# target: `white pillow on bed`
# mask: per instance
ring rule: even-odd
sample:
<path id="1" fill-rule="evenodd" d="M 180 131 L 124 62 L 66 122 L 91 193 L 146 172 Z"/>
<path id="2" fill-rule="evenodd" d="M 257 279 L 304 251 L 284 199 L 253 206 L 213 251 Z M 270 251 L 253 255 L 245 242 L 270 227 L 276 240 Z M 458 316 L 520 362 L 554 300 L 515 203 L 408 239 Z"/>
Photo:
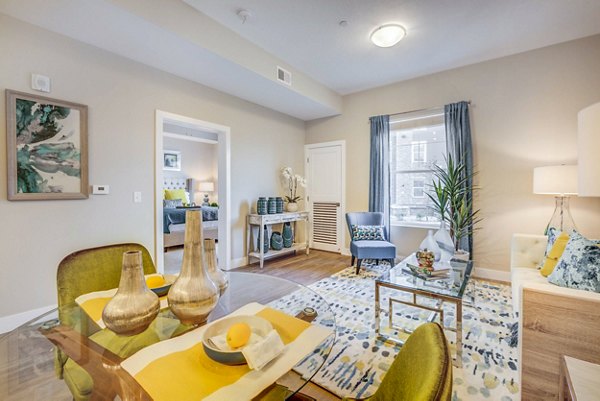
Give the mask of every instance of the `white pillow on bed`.
<path id="1" fill-rule="evenodd" d="M 163 202 L 163 207 L 166 208 L 174 208 L 178 207 L 183 206 L 183 202 L 182 199 L 176 199 L 170 200 L 164 199 Z"/>

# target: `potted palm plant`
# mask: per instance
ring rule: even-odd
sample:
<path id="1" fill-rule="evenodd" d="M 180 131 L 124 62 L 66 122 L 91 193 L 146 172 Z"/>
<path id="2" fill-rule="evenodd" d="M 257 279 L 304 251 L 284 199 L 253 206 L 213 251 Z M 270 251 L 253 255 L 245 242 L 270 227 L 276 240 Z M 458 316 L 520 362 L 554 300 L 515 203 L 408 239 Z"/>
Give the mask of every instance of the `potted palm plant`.
<path id="1" fill-rule="evenodd" d="M 426 194 L 433 203 L 433 207 L 442 222 L 440 231 L 445 230 L 446 224 L 449 228 L 449 232 L 454 248 L 454 257 L 462 259 L 469 259 L 469 254 L 460 248 L 462 239 L 476 231 L 476 225 L 482 221 L 479 216 L 480 210 L 473 209 L 473 202 L 466 185 L 478 173 L 474 172 L 468 173 L 465 162 L 454 161 L 450 154 L 446 159 L 445 166 L 433 165 L 434 182 L 431 184 L 432 190 Z M 472 187 L 473 192 L 479 187 Z"/>

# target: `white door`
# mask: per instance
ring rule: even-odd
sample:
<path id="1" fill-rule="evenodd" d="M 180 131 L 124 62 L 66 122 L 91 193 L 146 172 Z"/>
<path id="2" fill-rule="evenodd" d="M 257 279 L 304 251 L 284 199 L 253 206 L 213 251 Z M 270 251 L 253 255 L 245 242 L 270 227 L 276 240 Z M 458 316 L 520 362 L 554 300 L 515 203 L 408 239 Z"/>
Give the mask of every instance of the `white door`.
<path id="1" fill-rule="evenodd" d="M 345 140 L 325 143 L 306 145 L 305 150 L 306 157 L 307 193 L 308 209 L 311 213 L 310 236 L 310 247 L 317 249 L 335 252 L 341 252 L 344 237 L 343 224 L 343 217 L 345 194 Z"/>

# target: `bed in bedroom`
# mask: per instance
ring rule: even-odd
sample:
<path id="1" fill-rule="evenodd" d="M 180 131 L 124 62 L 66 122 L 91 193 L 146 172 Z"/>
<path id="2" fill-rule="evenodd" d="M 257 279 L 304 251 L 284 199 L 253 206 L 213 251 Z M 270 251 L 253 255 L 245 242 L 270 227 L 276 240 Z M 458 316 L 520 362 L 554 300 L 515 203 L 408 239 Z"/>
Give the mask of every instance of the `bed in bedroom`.
<path id="1" fill-rule="evenodd" d="M 185 207 L 182 205 L 190 203 L 190 193 L 193 193 L 194 183 L 193 179 L 165 177 L 163 185 L 164 194 L 163 207 L 163 237 L 165 250 L 170 247 L 183 245 L 184 241 L 185 223 L 185 212 L 188 210 L 201 210 L 203 217 L 203 237 L 206 238 L 218 239 L 218 208 L 209 206 Z M 174 199 L 165 199 L 167 198 L 176 198 Z"/>

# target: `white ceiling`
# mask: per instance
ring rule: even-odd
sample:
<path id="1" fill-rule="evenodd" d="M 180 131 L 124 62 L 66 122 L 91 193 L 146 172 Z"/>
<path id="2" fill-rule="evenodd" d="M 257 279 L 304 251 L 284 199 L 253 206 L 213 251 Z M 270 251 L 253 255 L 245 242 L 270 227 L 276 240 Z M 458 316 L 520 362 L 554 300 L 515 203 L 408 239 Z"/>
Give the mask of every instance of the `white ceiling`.
<path id="1" fill-rule="evenodd" d="M 345 94 L 550 45 L 600 33 L 600 0 L 183 0 L 195 8 L 340 94 Z M 369 33 L 379 25 L 396 21 L 407 28 L 407 37 L 393 48 L 377 48 L 369 42 Z M 246 8 L 252 15 L 243 25 L 236 13 L 239 8 Z M 337 24 L 341 19 L 349 21 L 345 28 Z"/>
<path id="2" fill-rule="evenodd" d="M 133 60 L 303 120 L 309 120 L 339 114 L 342 110 L 342 95 L 461 66 L 600 33 L 600 0 L 152 0 L 52 0 L 52 7 L 47 7 L 48 0 L 0 0 L 0 12 L 13 17 Z M 376 47 L 369 41 L 369 33 L 379 25 L 395 21 L 407 27 L 408 36 L 395 47 L 384 49 Z M 276 66 L 281 66 L 293 72 L 293 83 L 289 87 L 276 80 Z M 240 8 L 247 8 L 252 15 L 244 25 L 235 13 Z M 346 28 L 337 24 L 343 19 L 348 21 Z"/>

